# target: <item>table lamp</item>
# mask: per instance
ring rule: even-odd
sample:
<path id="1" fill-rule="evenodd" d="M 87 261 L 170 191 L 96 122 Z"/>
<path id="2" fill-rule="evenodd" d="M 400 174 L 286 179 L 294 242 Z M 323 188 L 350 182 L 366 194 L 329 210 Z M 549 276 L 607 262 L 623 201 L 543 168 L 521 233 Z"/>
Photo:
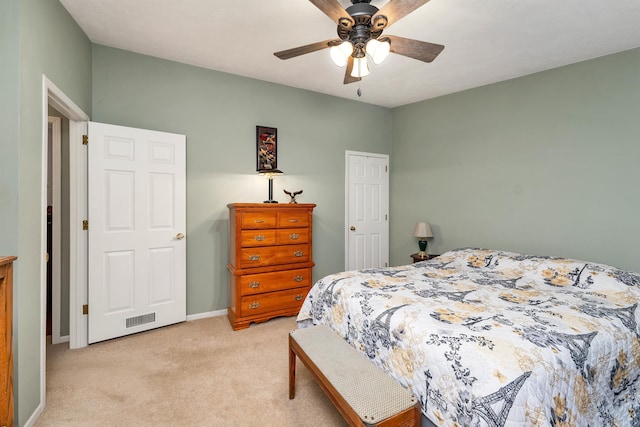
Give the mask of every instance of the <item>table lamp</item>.
<path id="1" fill-rule="evenodd" d="M 265 200 L 264 203 L 279 203 L 273 199 L 273 177 L 276 175 L 281 175 L 285 173 L 280 170 L 276 169 L 262 169 L 257 172 L 261 175 L 267 177 L 268 181 L 268 200 Z"/>
<path id="2" fill-rule="evenodd" d="M 419 251 L 418 255 L 422 258 L 427 258 L 427 251 L 426 253 L 427 245 L 427 238 L 433 237 L 433 234 L 429 224 L 425 222 L 417 222 L 414 231 L 414 236 L 418 237 Z"/>

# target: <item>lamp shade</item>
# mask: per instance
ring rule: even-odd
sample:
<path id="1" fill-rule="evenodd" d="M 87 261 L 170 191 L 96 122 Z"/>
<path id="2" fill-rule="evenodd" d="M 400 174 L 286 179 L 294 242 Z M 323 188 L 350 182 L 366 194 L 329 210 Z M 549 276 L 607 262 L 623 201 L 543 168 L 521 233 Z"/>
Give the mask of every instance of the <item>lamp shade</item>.
<path id="1" fill-rule="evenodd" d="M 431 228 L 429 224 L 425 222 L 417 222 L 414 231 L 414 236 L 417 237 L 424 238 L 433 237 L 433 234 Z"/>
<path id="2" fill-rule="evenodd" d="M 367 62 L 366 56 L 358 57 L 354 58 L 354 65 L 351 74 L 352 77 L 364 77 L 369 74 L 369 70 Z"/>
<path id="3" fill-rule="evenodd" d="M 339 45 L 331 47 L 330 51 L 330 55 L 335 65 L 342 67 L 346 65 L 348 61 L 349 56 L 353 53 L 353 45 L 349 41 L 345 41 Z"/>
<path id="4" fill-rule="evenodd" d="M 374 64 L 379 64 L 383 62 L 386 58 L 390 50 L 390 46 L 389 42 L 385 41 L 381 42 L 375 39 L 372 39 L 367 42 L 366 46 L 366 50 L 368 54 L 372 57 Z"/>

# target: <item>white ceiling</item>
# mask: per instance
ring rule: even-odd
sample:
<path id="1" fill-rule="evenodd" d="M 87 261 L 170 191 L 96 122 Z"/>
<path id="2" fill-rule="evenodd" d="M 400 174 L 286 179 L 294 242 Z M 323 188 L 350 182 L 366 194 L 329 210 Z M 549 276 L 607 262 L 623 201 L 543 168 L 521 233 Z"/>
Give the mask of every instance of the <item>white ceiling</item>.
<path id="1" fill-rule="evenodd" d="M 337 37 L 335 24 L 308 0 L 60 0 L 92 42 L 193 65 L 388 107 L 394 107 L 557 67 L 633 48 L 640 47 L 640 0 L 432 0 L 390 27 L 384 33 L 446 45 L 444 51 L 430 64 L 393 54 L 382 64 L 371 67 L 371 74 L 358 83 L 343 85 L 344 69 L 333 66 L 327 49 L 284 61 L 274 57 L 273 52 Z M 388 0 L 372 0 L 372 4 L 381 8 Z M 349 0 L 338 0 L 345 9 L 351 4 Z M 359 86 L 362 93 L 360 98 L 356 93 Z"/>

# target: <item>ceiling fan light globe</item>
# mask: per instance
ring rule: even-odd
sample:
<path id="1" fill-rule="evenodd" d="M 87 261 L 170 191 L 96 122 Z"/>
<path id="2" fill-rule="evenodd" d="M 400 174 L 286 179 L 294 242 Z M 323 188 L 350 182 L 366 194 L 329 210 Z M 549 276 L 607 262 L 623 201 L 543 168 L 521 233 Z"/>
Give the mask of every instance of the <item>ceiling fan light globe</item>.
<path id="1" fill-rule="evenodd" d="M 375 65 L 381 64 L 385 60 L 388 55 L 390 51 L 390 43 L 386 41 L 382 42 L 376 39 L 372 39 L 367 42 L 366 49 L 367 52 L 371 57 Z"/>
<path id="2" fill-rule="evenodd" d="M 367 76 L 369 74 L 369 70 L 367 61 L 366 56 L 359 58 L 354 58 L 354 62 L 353 69 L 350 76 L 354 77 L 359 78 Z"/>
<path id="3" fill-rule="evenodd" d="M 350 42 L 346 41 L 337 46 L 330 47 L 330 54 L 333 61 L 336 66 L 342 67 L 346 65 L 348 61 L 349 56 L 350 56 L 353 50 L 353 46 Z"/>

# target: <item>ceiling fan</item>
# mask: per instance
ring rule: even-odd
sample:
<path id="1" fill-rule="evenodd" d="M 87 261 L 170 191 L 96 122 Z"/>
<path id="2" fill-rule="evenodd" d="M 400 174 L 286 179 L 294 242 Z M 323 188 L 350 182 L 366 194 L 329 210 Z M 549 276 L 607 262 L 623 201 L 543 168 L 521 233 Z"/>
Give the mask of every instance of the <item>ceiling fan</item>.
<path id="1" fill-rule="evenodd" d="M 345 10 L 337 0 L 309 0 L 337 24 L 337 31 L 339 39 L 332 39 L 273 53 L 277 57 L 284 60 L 331 47 L 331 58 L 339 66 L 347 65 L 344 80 L 344 84 L 356 82 L 369 73 L 366 55 L 369 54 L 375 64 L 381 63 L 390 52 L 427 62 L 432 62 L 445 47 L 441 45 L 390 35 L 382 36 L 383 30 L 429 1 L 430 0 L 390 0 L 380 9 L 370 4 L 371 0 L 351 0 L 352 5 Z"/>

